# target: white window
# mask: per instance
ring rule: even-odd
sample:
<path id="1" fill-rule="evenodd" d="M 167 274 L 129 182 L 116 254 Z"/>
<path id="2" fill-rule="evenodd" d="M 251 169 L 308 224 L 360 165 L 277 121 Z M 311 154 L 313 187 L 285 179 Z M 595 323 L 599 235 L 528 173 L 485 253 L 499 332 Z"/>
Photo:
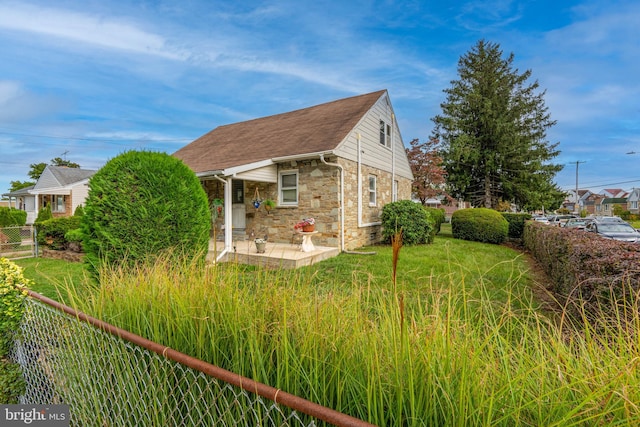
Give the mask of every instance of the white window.
<path id="1" fill-rule="evenodd" d="M 65 212 L 65 196 L 59 195 L 53 195 L 52 198 L 52 212 Z"/>
<path id="2" fill-rule="evenodd" d="M 380 144 L 384 146 L 389 147 L 391 146 L 391 126 L 387 124 L 386 124 L 384 120 L 380 120 Z"/>
<path id="3" fill-rule="evenodd" d="M 298 171 L 280 171 L 279 174 L 279 201 L 280 205 L 288 205 L 290 206 L 298 204 Z"/>
<path id="4" fill-rule="evenodd" d="M 638 201 L 631 201 L 631 205 L 630 208 L 633 209 L 638 209 Z"/>
<path id="5" fill-rule="evenodd" d="M 369 179 L 369 205 L 372 206 L 376 206 L 377 199 L 376 196 L 376 176 L 370 174 Z"/>

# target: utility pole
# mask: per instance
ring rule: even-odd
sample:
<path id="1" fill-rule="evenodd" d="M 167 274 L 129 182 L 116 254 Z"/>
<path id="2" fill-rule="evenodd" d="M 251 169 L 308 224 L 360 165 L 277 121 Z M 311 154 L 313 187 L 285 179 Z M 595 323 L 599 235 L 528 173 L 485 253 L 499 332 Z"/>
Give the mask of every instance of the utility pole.
<path id="1" fill-rule="evenodd" d="M 578 191 L 579 188 L 578 183 L 578 174 L 579 164 L 581 163 L 585 163 L 585 161 L 577 161 L 575 162 L 576 166 L 576 179 L 575 198 L 576 198 L 574 207 L 574 211 L 579 212 L 578 204 L 579 200 Z"/>

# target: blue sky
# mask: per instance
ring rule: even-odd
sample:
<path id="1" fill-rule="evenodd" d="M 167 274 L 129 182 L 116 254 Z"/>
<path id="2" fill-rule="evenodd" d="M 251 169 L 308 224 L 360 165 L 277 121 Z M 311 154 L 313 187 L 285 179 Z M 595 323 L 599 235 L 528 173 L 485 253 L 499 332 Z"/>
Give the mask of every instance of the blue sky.
<path id="1" fill-rule="evenodd" d="M 545 101 L 556 124 L 548 133 L 548 141 L 558 142 L 561 153 L 554 161 L 566 165 L 555 181 L 564 189 L 575 188 L 577 161 L 580 188 L 640 188 L 640 3 L 634 0 L 426 1 L 323 0 L 247 1 L 188 0 L 176 1 L 106 1 L 0 1 L 0 193 L 8 190 L 10 180 L 28 180 L 29 165 L 62 157 L 80 164 L 84 168 L 96 168 L 130 148 L 172 152 L 217 126 L 288 111 L 354 95 L 385 89 L 389 90 L 405 145 L 415 138 L 426 141 L 433 127 L 431 118 L 439 113 L 444 91 L 457 76 L 457 60 L 480 39 L 499 43 L 505 55 L 515 53 L 515 66 L 521 71 L 528 69 L 546 92 Z"/>

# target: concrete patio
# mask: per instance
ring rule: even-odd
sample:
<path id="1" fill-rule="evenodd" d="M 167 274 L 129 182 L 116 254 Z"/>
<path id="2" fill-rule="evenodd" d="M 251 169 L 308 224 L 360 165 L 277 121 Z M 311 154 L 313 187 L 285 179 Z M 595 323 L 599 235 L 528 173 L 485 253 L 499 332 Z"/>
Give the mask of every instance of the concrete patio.
<path id="1" fill-rule="evenodd" d="M 256 245 L 250 240 L 242 240 L 234 242 L 233 251 L 225 255 L 222 262 L 234 262 L 271 268 L 295 269 L 294 268 L 311 265 L 339 254 L 339 248 L 318 246 L 316 244 L 314 250 L 307 252 L 302 252 L 300 244 L 294 243 L 279 243 L 267 242 L 264 253 L 257 253 Z M 214 262 L 216 255 L 224 249 L 224 242 L 218 241 L 210 240 L 209 247 L 209 252 L 207 258 L 210 262 Z"/>

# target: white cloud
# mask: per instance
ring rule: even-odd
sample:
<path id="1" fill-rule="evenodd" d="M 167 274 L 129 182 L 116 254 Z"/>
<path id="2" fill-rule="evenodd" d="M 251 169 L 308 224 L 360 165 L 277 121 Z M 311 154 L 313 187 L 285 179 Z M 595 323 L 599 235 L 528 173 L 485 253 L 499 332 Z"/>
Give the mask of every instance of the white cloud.
<path id="1" fill-rule="evenodd" d="M 170 47 L 166 39 L 159 35 L 142 30 L 132 23 L 126 20 L 111 17 L 107 18 L 95 15 L 66 10 L 35 6 L 21 3 L 0 4 L 0 28 L 38 34 L 69 40 L 78 43 L 93 45 L 104 48 L 152 55 L 170 59 L 179 60 L 185 58 L 185 53 Z"/>

